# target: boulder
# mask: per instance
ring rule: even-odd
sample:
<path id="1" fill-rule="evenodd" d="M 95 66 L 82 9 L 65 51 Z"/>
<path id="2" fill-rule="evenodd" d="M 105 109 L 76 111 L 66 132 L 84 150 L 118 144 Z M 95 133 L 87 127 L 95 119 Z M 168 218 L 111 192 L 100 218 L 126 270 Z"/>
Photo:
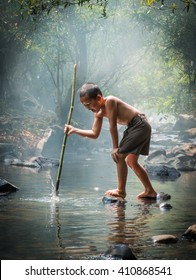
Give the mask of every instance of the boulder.
<path id="1" fill-rule="evenodd" d="M 179 133 L 179 136 L 182 140 L 187 141 L 191 140 L 192 139 L 196 139 L 196 128 L 193 128 L 189 129 Z"/>
<path id="2" fill-rule="evenodd" d="M 147 161 L 154 162 L 152 163 L 158 162 L 159 162 L 159 163 L 163 161 L 164 163 L 166 159 L 166 150 L 164 149 L 158 149 L 154 151 L 150 153 L 151 154 L 147 157 Z"/>
<path id="3" fill-rule="evenodd" d="M 190 226 L 182 235 L 182 237 L 183 239 L 196 240 L 196 224 L 194 224 Z"/>
<path id="4" fill-rule="evenodd" d="M 169 152 L 169 155 L 167 152 L 167 157 L 168 155 L 172 156 L 175 156 L 179 154 L 183 154 L 189 156 L 196 156 L 196 144 L 192 143 L 184 143 L 184 144 L 179 146 L 179 145 L 173 147 Z"/>
<path id="5" fill-rule="evenodd" d="M 192 116 L 185 114 L 181 114 L 180 113 L 179 118 L 174 125 L 173 130 L 180 131 L 184 131 L 188 129 L 195 128 L 196 126 L 196 118 L 195 118 Z"/>
<path id="6" fill-rule="evenodd" d="M 176 160 L 173 161 L 173 166 L 175 166 L 178 170 L 183 171 L 192 171 L 196 170 L 196 145 L 193 143 L 185 143 L 184 145 L 178 146 L 173 147 L 168 154 L 169 158 L 170 157 L 174 156 L 172 157 Z"/>
<path id="7" fill-rule="evenodd" d="M 180 171 L 195 171 L 196 169 L 196 157 L 184 155 L 185 154 L 181 154 L 177 155 L 175 160 L 174 162 L 176 169 L 178 169 Z"/>
<path id="8" fill-rule="evenodd" d="M 162 178 L 163 179 L 164 177 L 168 179 L 170 178 L 172 179 L 177 178 L 181 175 L 179 171 L 192 171 L 196 170 L 196 145 L 193 143 L 184 143 L 186 144 L 175 146 L 168 150 L 160 149 L 154 151 L 149 155 L 145 161 L 145 167 L 151 176 L 158 176 Z"/>
<path id="9" fill-rule="evenodd" d="M 135 260 L 137 259 L 135 255 L 134 255 L 132 251 L 129 247 L 128 245 L 124 244 L 116 244 L 111 246 L 110 246 L 108 250 L 106 251 L 104 255 L 106 259 L 121 260 Z"/>
<path id="10" fill-rule="evenodd" d="M 167 165 L 163 165 L 159 164 L 155 165 L 156 164 L 145 163 L 145 165 L 144 166 L 148 173 L 151 177 L 160 179 L 175 180 L 181 176 L 180 172 L 175 168 Z"/>

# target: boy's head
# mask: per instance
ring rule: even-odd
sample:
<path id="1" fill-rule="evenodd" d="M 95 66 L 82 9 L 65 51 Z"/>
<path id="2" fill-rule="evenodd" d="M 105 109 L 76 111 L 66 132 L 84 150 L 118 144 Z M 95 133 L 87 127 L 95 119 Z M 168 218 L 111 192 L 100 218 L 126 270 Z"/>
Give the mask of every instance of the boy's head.
<path id="1" fill-rule="evenodd" d="M 96 99 L 98 94 L 100 94 L 102 97 L 102 93 L 100 89 L 96 84 L 92 83 L 85 83 L 80 89 L 80 98 L 85 96 L 91 99 Z"/>
<path id="2" fill-rule="evenodd" d="M 83 105 L 88 109 L 94 112 L 98 112 L 103 105 L 104 99 L 101 91 L 97 85 L 93 83 L 85 83 L 80 89 L 80 100 Z"/>

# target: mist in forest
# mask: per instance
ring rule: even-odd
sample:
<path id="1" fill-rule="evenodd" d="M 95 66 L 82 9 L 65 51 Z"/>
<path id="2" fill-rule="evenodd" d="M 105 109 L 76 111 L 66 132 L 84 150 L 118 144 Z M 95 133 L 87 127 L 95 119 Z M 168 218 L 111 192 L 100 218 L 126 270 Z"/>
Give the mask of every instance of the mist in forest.
<path id="1" fill-rule="evenodd" d="M 123 18 L 113 14 L 107 18 L 100 18 L 96 15 L 94 22 L 90 19 L 89 22 L 81 21 L 80 17 L 83 13 L 82 9 L 77 15 L 73 14 L 73 9 L 69 9 L 72 11 L 63 11 L 60 17 L 58 25 L 54 24 L 54 30 L 50 36 L 52 41 L 47 42 L 47 37 L 42 35 L 43 30 L 38 29 L 38 33 L 34 35 L 39 39 L 43 38 L 43 44 L 50 47 L 49 51 L 49 58 L 53 58 L 54 64 L 52 65 L 55 70 L 53 73 L 55 79 L 57 79 L 59 69 L 59 91 L 61 91 L 61 83 L 64 87 L 62 96 L 66 98 L 70 91 L 72 76 L 73 64 L 77 63 L 77 89 L 85 82 L 89 81 L 97 83 L 106 95 L 113 94 L 124 97 L 134 103 L 134 96 L 136 96 L 141 92 L 133 93 L 131 87 L 130 78 L 137 74 L 140 68 L 145 69 L 146 62 L 144 54 L 145 50 L 143 49 L 144 41 L 148 38 L 147 34 L 142 34 L 141 28 L 134 23 L 134 27 L 127 17 Z M 53 103 L 53 110 L 55 104 L 53 99 L 58 91 L 56 80 L 56 86 L 51 78 L 51 73 L 47 72 L 46 84 L 50 86 L 48 90 L 51 94 L 51 107 Z M 44 61 L 45 67 L 51 63 L 45 56 Z M 50 20 L 47 19 L 45 23 L 47 27 L 51 26 Z M 59 36 L 55 36 L 57 28 L 59 31 Z M 85 11 L 85 17 L 90 12 Z M 71 20 L 72 16 L 77 20 Z M 62 31 L 58 29 L 62 23 L 61 27 Z M 42 80 L 43 74 L 39 76 Z M 51 13 L 51 17 L 56 16 Z M 56 95 L 56 103 L 58 98 Z"/>
<path id="2" fill-rule="evenodd" d="M 16 39 L 11 41 L 9 51 L 4 55 L 5 41 L 1 40 L 1 50 L 0 54 L 1 64 L 1 99 L 6 108 L 16 110 L 33 118 L 37 116 L 50 125 L 58 124 L 62 126 L 66 121 L 69 110 L 73 75 L 73 65 L 77 63 L 77 74 L 76 95 L 73 119 L 74 125 L 87 128 L 92 125 L 93 115 L 79 103 L 78 90 L 84 82 L 93 82 L 98 84 L 104 95 L 112 94 L 135 106 L 141 111 L 154 116 L 161 113 L 163 115 L 170 113 L 175 114 L 186 109 L 184 104 L 191 104 L 190 100 L 186 101 L 187 91 L 190 91 L 189 99 L 194 91 L 188 78 L 194 73 L 195 62 L 195 53 L 191 52 L 190 41 L 195 42 L 191 36 L 186 39 L 185 34 L 191 35 L 186 32 L 182 32 L 183 44 L 177 41 L 176 46 L 184 46 L 184 55 L 181 50 L 175 49 L 175 34 L 180 34 L 182 24 L 177 24 L 181 19 L 178 13 L 173 13 L 170 9 L 160 10 L 138 4 L 138 1 L 113 1 L 108 2 L 106 18 L 101 14 L 99 9 L 73 6 L 67 8 L 59 7 L 51 10 L 49 14 L 41 16 L 34 22 L 19 19 L 15 24 Z M 186 14 L 186 20 L 190 25 L 188 20 L 194 14 L 191 12 Z M 194 21 L 191 21 L 190 29 L 194 26 Z M 189 56 L 186 56 L 185 50 L 188 51 Z"/>
<path id="3" fill-rule="evenodd" d="M 4 68 L 3 88 L 5 101 L 7 97 L 9 101 L 14 100 L 13 106 L 19 97 L 21 101 L 18 105 L 23 107 L 28 110 L 28 106 L 31 105 L 39 110 L 43 109 L 55 111 L 64 109 L 58 107 L 63 105 L 66 111 L 68 110 L 69 96 L 72 79 L 73 65 L 77 63 L 77 89 L 86 81 L 94 82 L 99 84 L 105 95 L 113 94 L 124 98 L 133 104 L 142 101 L 142 87 L 140 90 L 140 80 L 136 81 L 142 68 L 143 75 L 149 71 L 149 62 L 146 56 L 146 44 L 147 40 L 152 40 L 152 34 L 145 32 L 144 27 L 139 24 L 135 19 L 131 19 L 132 15 L 128 12 L 124 11 L 114 0 L 110 2 L 114 2 L 115 6 L 108 5 L 108 16 L 105 18 L 95 11 L 90 9 L 84 8 L 71 7 L 67 9 L 60 9 L 52 11 L 48 16 L 41 19 L 32 27 L 29 23 L 22 22 L 24 30 L 23 39 L 25 46 L 22 52 L 16 51 L 10 54 L 9 62 L 12 66 L 8 74 Z M 8 89 L 12 93 L 9 98 Z M 30 29 L 32 33 L 26 31 Z"/>

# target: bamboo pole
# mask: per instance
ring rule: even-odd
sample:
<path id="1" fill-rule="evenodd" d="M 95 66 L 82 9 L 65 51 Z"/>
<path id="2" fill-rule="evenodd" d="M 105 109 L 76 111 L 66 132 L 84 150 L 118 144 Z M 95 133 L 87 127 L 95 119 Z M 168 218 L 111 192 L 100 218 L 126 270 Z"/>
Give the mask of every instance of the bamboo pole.
<path id="1" fill-rule="evenodd" d="M 65 148 L 67 140 L 68 133 L 66 132 L 64 135 L 63 143 L 62 145 L 59 164 L 57 175 L 56 182 L 56 191 L 58 191 L 59 187 L 61 174 L 63 162 Z M 71 121 L 72 114 L 74 106 L 75 91 L 76 83 L 76 64 L 74 64 L 74 72 L 72 86 L 72 90 L 71 103 L 68 117 L 67 124 L 69 125 Z"/>

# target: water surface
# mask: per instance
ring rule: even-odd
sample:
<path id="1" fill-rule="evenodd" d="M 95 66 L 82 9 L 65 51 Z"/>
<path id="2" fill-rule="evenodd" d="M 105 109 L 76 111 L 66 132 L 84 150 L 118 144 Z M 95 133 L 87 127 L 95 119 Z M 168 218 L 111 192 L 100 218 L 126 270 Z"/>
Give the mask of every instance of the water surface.
<path id="1" fill-rule="evenodd" d="M 129 170 L 127 189 L 127 203 L 123 205 L 109 204 L 105 205 L 101 202 L 103 195 L 107 189 L 116 188 L 116 170 L 109 154 L 86 155 L 65 154 L 63 167 L 58 197 L 53 195 L 53 185 L 56 179 L 57 169 L 40 170 L 10 166 L 0 165 L 0 176 L 6 179 L 20 188 L 19 191 L 8 196 L 0 198 L 0 259 L 99 259 L 110 245 L 122 243 L 127 244 L 131 247 L 138 259 L 196 259 L 196 243 L 181 239 L 181 236 L 190 225 L 196 223 L 195 215 L 196 211 L 196 193 L 195 178 L 196 172 L 184 172 L 177 181 L 151 181 L 158 192 L 163 191 L 170 194 L 172 198 L 169 202 L 173 208 L 169 211 L 160 211 L 158 203 L 138 201 L 135 196 L 143 190 L 141 184 L 131 170 Z M 157 245 L 153 244 L 151 237 L 159 234 L 172 234 L 178 237 L 178 243 L 167 245 Z"/>

